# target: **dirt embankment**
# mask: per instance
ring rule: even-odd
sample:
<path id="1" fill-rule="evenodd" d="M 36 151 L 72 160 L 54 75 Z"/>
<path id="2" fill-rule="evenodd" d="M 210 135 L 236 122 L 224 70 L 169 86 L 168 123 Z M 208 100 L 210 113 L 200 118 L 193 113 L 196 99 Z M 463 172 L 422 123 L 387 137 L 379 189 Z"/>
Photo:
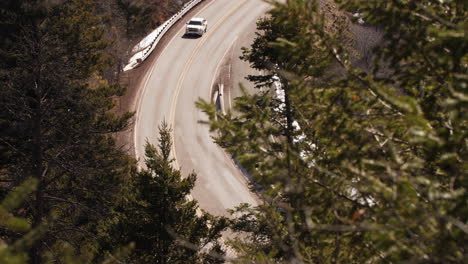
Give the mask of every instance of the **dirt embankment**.
<path id="1" fill-rule="evenodd" d="M 319 0 L 321 11 L 324 14 L 326 23 L 326 28 L 331 32 L 338 30 L 339 25 L 346 25 L 348 35 L 344 35 L 344 41 L 349 44 L 349 48 L 348 52 L 350 53 L 352 65 L 366 72 L 372 72 L 373 60 L 376 54 L 375 50 L 382 46 L 383 42 L 383 30 L 376 26 L 366 23 L 364 17 L 363 19 L 364 23 L 357 23 L 352 21 L 353 14 L 339 9 L 338 5 L 332 0 Z M 345 74 L 345 71 L 342 66 L 337 64 L 330 67 L 327 78 L 335 78 L 332 76 L 339 76 Z M 385 74 L 386 70 L 384 66 L 378 73 Z"/>
<path id="2" fill-rule="evenodd" d="M 352 14 L 338 9 L 338 5 L 332 0 L 319 0 L 321 10 L 326 18 L 326 25 L 329 30 L 335 30 L 336 25 L 344 23 L 348 25 L 348 30 L 350 34 L 350 46 L 355 54 L 353 58 L 353 65 L 366 71 L 370 71 L 372 66 L 372 59 L 375 54 L 374 50 L 382 44 L 383 38 L 383 31 L 376 26 L 371 25 L 367 23 L 353 23 L 351 20 Z"/>

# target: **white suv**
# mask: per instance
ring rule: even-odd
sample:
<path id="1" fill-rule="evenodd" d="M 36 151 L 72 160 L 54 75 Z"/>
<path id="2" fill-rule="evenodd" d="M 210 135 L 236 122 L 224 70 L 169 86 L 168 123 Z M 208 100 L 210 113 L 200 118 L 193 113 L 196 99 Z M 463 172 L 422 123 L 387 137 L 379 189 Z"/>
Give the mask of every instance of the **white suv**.
<path id="1" fill-rule="evenodd" d="M 192 18 L 187 22 L 185 34 L 190 35 L 188 34 L 193 34 L 201 36 L 207 31 L 207 25 L 208 27 L 207 20 L 203 18 Z"/>

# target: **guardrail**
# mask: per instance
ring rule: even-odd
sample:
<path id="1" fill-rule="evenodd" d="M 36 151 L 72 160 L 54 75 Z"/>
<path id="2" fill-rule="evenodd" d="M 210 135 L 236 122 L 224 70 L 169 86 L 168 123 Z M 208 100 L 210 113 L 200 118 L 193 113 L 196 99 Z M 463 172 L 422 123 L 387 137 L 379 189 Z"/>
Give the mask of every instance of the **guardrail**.
<path id="1" fill-rule="evenodd" d="M 128 66 L 130 66 L 130 69 L 135 67 L 149 57 L 149 56 L 155 48 L 161 39 L 173 25 L 177 22 L 189 11 L 194 7 L 204 0 L 191 0 L 191 1 L 185 4 L 184 6 L 179 12 L 175 14 L 161 26 L 160 27 L 161 30 L 159 31 L 154 39 L 149 46 L 145 47 L 143 50 L 143 56 L 135 61 L 130 63 Z"/>

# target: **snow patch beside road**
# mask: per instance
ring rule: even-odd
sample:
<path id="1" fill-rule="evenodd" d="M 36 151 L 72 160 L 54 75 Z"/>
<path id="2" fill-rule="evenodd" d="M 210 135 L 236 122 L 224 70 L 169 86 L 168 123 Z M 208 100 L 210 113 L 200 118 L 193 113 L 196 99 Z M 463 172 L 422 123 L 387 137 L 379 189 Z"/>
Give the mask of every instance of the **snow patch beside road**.
<path id="1" fill-rule="evenodd" d="M 147 36 L 138 43 L 132 50 L 135 54 L 131 57 L 128 63 L 124 68 L 124 72 L 130 70 L 136 67 L 144 61 L 150 55 L 166 32 L 178 21 L 188 12 L 194 7 L 204 0 L 192 0 L 185 5 L 182 9 L 159 27 L 153 31 Z"/>

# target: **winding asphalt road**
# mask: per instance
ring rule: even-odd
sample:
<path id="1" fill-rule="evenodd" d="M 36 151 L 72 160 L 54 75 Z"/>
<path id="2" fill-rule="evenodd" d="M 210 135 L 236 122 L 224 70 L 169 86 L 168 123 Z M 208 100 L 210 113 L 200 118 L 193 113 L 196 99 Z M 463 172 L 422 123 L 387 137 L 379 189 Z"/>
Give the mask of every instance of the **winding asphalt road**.
<path id="1" fill-rule="evenodd" d="M 174 132 L 176 166 L 180 167 L 184 176 L 193 171 L 199 175 L 192 196 L 198 201 L 201 208 L 215 215 L 227 215 L 226 209 L 233 208 L 241 203 L 259 204 L 256 198 L 249 190 L 246 178 L 233 163 L 231 159 L 220 147 L 213 143 L 207 126 L 199 123 L 200 120 L 207 120 L 206 115 L 195 107 L 195 102 L 200 98 L 210 101 L 211 90 L 216 81 L 217 73 L 228 53 L 254 31 L 256 20 L 268 10 L 269 6 L 261 0 L 213 0 L 193 16 L 206 18 L 209 24 L 207 33 L 199 38 L 184 38 L 184 28 L 179 30 L 164 49 L 144 78 L 142 95 L 138 103 L 134 138 L 136 154 L 141 160 L 144 154 L 144 147 L 146 140 L 155 145 L 157 144 L 157 133 L 159 124 L 165 119 L 172 127 Z M 238 72 L 247 71 L 243 69 Z"/>

